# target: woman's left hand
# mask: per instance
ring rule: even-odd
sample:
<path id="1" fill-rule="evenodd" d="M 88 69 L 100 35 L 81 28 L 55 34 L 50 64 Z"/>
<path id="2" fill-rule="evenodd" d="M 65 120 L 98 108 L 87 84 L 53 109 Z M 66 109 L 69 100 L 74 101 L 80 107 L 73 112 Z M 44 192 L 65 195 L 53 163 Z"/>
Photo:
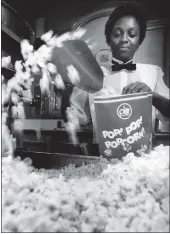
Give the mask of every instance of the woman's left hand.
<path id="1" fill-rule="evenodd" d="M 127 86 L 123 88 L 122 94 L 128 94 L 137 93 L 146 92 L 150 92 L 152 91 L 149 86 L 148 87 L 145 83 L 139 82 L 134 82 L 136 83 L 132 83 Z"/>

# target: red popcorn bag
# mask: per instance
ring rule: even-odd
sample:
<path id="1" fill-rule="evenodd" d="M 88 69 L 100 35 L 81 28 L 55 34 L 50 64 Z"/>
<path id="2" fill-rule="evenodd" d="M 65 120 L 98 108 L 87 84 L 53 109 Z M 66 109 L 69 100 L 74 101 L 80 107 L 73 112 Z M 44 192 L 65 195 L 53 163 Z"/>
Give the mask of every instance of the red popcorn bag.
<path id="1" fill-rule="evenodd" d="M 149 153 L 151 149 L 152 135 L 152 92 L 148 93 L 144 93 L 124 95 L 118 96 L 102 97 L 102 96 L 94 98 L 95 112 L 96 116 L 97 130 L 97 138 L 98 138 L 100 154 L 104 157 L 111 158 L 118 158 L 120 159 L 125 156 L 129 153 L 133 153 L 136 155 L 140 155 L 145 152 L 145 153 Z"/>

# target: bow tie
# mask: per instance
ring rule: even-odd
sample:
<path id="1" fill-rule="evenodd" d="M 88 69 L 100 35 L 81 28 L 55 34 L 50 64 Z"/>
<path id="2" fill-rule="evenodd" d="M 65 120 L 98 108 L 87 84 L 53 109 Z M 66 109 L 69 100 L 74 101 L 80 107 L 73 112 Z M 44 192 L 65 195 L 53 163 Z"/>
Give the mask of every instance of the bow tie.
<path id="1" fill-rule="evenodd" d="M 123 69 L 125 69 L 129 71 L 135 71 L 136 69 L 136 64 L 130 63 L 125 64 L 121 64 L 113 62 L 112 61 L 113 66 L 112 64 L 112 71 L 119 71 Z"/>

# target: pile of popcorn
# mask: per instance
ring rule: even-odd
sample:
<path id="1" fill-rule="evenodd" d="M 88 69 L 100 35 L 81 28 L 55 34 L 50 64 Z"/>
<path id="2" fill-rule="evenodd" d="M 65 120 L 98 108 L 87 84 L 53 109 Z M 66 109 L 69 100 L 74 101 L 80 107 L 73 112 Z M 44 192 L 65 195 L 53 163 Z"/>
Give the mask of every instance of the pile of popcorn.
<path id="1" fill-rule="evenodd" d="M 108 161 L 103 158 L 88 165 L 83 165 L 78 168 L 71 164 L 58 170 L 35 169 L 31 164 L 31 160 L 28 158 L 21 162 L 20 158 L 2 157 L 2 231 L 5 232 L 169 232 L 169 147 L 161 145 L 152 150 L 150 154 L 137 157 L 132 154 L 128 155 L 120 161 L 115 159 Z"/>

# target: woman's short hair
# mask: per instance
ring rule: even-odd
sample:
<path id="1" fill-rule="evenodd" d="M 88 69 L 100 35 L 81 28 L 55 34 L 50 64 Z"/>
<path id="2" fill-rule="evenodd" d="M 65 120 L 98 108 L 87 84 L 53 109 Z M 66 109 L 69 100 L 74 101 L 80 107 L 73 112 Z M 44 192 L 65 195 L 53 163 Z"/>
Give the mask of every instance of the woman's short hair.
<path id="1" fill-rule="evenodd" d="M 109 46 L 110 44 L 110 40 L 113 27 L 117 20 L 125 16 L 133 16 L 137 21 L 139 25 L 140 29 L 140 34 L 139 43 L 141 44 L 143 41 L 145 37 L 146 33 L 147 21 L 139 6 L 134 5 L 130 4 L 125 4 L 121 6 L 120 6 L 113 11 L 109 17 L 109 18 L 106 23 L 105 27 L 105 31 L 106 41 Z"/>

